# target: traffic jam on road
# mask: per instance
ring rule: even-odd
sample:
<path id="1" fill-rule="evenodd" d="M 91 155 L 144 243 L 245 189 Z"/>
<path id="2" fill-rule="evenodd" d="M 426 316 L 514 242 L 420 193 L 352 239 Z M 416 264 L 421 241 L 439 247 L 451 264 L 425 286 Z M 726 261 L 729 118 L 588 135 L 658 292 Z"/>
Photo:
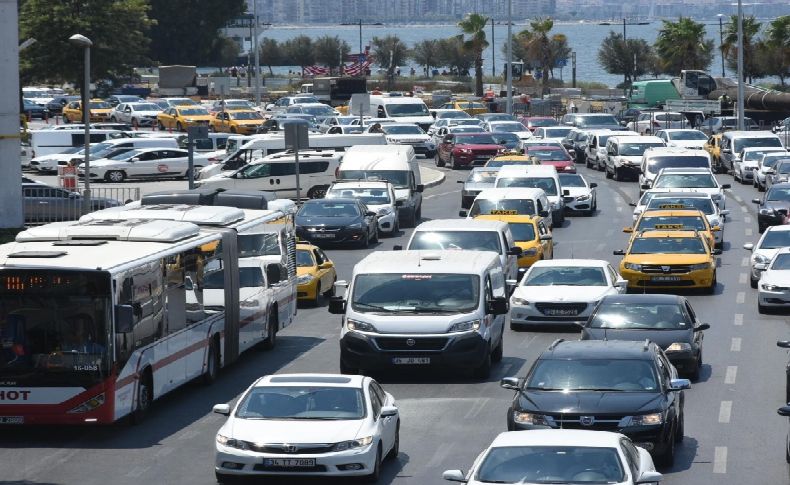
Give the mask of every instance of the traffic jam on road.
<path id="1" fill-rule="evenodd" d="M 269 118 L 247 104 L 206 107 L 186 99 L 165 107 L 141 100 L 90 101 L 97 121 L 157 127 L 164 132 L 96 128 L 102 139 L 92 146 L 89 174 L 81 168 L 76 129 L 49 129 L 33 134 L 34 157 L 26 165 L 36 176 L 74 166 L 79 177 L 114 186 L 134 179 L 151 184 L 137 202 L 114 200 L 87 210 L 79 203 L 39 217 L 12 242 L 0 246 L 0 423 L 10 436 L 2 459 L 25 464 L 2 478 L 39 484 L 77 475 L 80 463 L 114 468 L 118 483 L 236 483 L 245 479 L 321 477 L 338 484 L 353 476 L 372 483 L 655 484 L 788 483 L 781 452 L 790 460 L 786 424 L 777 414 L 790 417 L 790 376 L 779 348 L 789 348 L 785 311 L 790 305 L 790 157 L 780 137 L 769 131 L 731 131 L 709 136 L 690 128 L 654 129 L 649 115 L 624 127 L 611 115 L 575 113 L 560 120 L 441 109 L 434 119 L 419 98 L 371 95 L 372 109 L 407 116 L 366 118 L 358 133 L 321 133 L 319 123 L 339 115 L 329 108 L 310 134 L 310 148 L 297 156 L 286 147 L 282 132 L 253 135 Z M 179 131 L 195 122 L 213 127 L 189 166 Z M 187 177 L 193 169 L 198 189 L 176 191 L 156 180 Z M 81 120 L 81 100 L 63 105 L 64 120 Z M 25 198 L 48 185 L 29 179 Z M 134 429 L 95 426 L 118 422 L 137 424 Z M 81 425 L 45 432 L 57 424 Z"/>

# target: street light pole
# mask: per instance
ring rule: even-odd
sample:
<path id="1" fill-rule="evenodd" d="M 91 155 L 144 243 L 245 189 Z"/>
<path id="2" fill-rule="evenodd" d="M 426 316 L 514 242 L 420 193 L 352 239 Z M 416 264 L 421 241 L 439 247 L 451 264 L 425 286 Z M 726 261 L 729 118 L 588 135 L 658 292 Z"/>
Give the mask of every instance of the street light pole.
<path id="1" fill-rule="evenodd" d="M 74 34 L 69 38 L 69 42 L 84 49 L 84 77 L 82 109 L 84 128 L 84 177 L 83 210 L 85 213 L 90 212 L 91 204 L 90 177 L 90 49 L 92 45 L 92 41 L 86 37 L 80 34 Z"/>
<path id="2" fill-rule="evenodd" d="M 507 58 L 507 70 L 506 74 L 507 90 L 507 113 L 512 115 L 513 111 L 512 72 L 512 0 L 508 0 L 508 18 L 506 50 Z"/>
<path id="3" fill-rule="evenodd" d="M 726 77 L 725 70 L 725 62 L 723 50 L 723 20 L 724 14 L 717 14 L 719 22 L 720 32 L 720 46 L 721 66 L 722 78 Z"/>
<path id="4" fill-rule="evenodd" d="M 738 17 L 737 19 L 738 35 L 737 68 L 738 81 L 737 88 L 737 118 L 738 130 L 744 130 L 744 87 L 743 34 L 743 21 L 742 0 L 738 0 Z"/>
<path id="5" fill-rule="evenodd" d="M 253 13 L 255 25 L 254 28 L 254 44 L 255 88 L 255 99 L 256 107 L 260 107 L 261 96 L 260 89 L 260 55 L 258 41 L 258 22 L 259 20 L 257 14 L 257 0 L 253 0 Z"/>
<path id="6" fill-rule="evenodd" d="M 492 15 L 491 22 L 491 35 L 492 57 L 492 77 L 496 77 L 496 71 L 495 50 L 496 52 L 495 46 L 495 42 L 494 19 Z"/>

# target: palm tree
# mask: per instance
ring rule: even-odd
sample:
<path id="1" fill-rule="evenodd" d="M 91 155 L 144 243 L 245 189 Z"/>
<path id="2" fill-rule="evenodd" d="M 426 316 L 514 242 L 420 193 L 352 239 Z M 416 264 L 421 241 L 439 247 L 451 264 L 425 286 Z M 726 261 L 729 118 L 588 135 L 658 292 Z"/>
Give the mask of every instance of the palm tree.
<path id="1" fill-rule="evenodd" d="M 764 62 L 766 74 L 770 74 L 775 75 L 780 78 L 780 82 L 784 87 L 786 77 L 790 76 L 790 15 L 787 15 L 778 17 L 769 23 L 766 29 L 762 52 L 766 54 L 766 62 Z"/>
<path id="2" fill-rule="evenodd" d="M 521 45 L 529 63 L 534 67 L 540 67 L 542 74 L 541 84 L 543 95 L 547 89 L 547 78 L 553 74 L 553 69 L 558 59 L 567 59 L 570 49 L 567 44 L 567 38 L 560 33 L 549 38 L 549 33 L 553 27 L 553 20 L 549 18 L 537 18 L 530 22 L 530 29 L 526 29 L 517 34 L 516 38 Z"/>
<path id="3" fill-rule="evenodd" d="M 691 18 L 681 17 L 677 22 L 663 20 L 663 26 L 659 31 L 655 45 L 655 49 L 661 65 L 661 70 L 665 73 L 674 75 L 685 69 L 707 70 L 712 61 L 713 40 L 705 40 L 705 28 L 703 24 L 695 22 Z"/>
<path id="4" fill-rule="evenodd" d="M 743 18 L 743 43 L 744 77 L 750 84 L 754 77 L 762 77 L 761 67 L 758 61 L 758 47 L 756 38 L 760 31 L 762 24 L 756 20 L 754 16 L 748 16 Z M 736 70 L 737 66 L 738 36 L 738 19 L 737 15 L 733 15 L 724 30 L 724 37 L 721 49 L 722 53 L 731 69 Z"/>
<path id="5" fill-rule="evenodd" d="M 485 28 L 490 18 L 474 13 L 467 15 L 458 25 L 463 32 L 459 37 L 464 38 L 464 35 L 468 36 L 464 41 L 464 49 L 474 54 L 475 80 L 475 92 L 476 96 L 483 96 L 483 53 L 489 44 L 486 38 Z"/>

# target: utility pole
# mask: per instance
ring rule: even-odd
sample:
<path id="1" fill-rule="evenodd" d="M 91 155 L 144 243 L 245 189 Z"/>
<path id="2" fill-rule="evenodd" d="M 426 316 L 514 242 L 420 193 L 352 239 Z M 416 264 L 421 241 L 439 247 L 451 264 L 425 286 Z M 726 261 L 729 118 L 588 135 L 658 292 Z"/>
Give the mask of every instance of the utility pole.
<path id="1" fill-rule="evenodd" d="M 261 97 L 260 88 L 260 55 L 258 41 L 258 24 L 259 20 L 257 14 L 257 0 L 253 0 L 253 13 L 255 25 L 254 30 L 254 37 L 255 83 L 255 99 L 256 107 L 260 106 Z"/>
<path id="2" fill-rule="evenodd" d="M 507 58 L 507 71 L 506 75 L 507 89 L 507 114 L 513 114 L 513 108 L 512 75 L 513 77 L 512 68 L 512 0 L 508 0 L 508 18 L 506 50 Z"/>
<path id="3" fill-rule="evenodd" d="M 0 38 L 4 47 L 0 53 L 0 83 L 7 95 L 0 97 L 0 154 L 3 160 L 16 160 L 20 153 L 20 107 L 18 27 L 17 0 L 0 0 L 0 23 L 3 27 L 0 31 Z M 3 162 L 0 166 L 0 230 L 5 229 L 21 228 L 24 223 L 21 182 L 22 173 L 20 164 Z"/>
<path id="4" fill-rule="evenodd" d="M 576 52 L 572 50 L 571 54 L 572 62 L 572 87 L 576 89 Z"/>
<path id="5" fill-rule="evenodd" d="M 494 19 L 492 15 L 491 22 L 491 35 L 492 57 L 492 77 L 496 77 L 496 71 L 495 50 L 496 52 L 495 45 Z"/>
<path id="6" fill-rule="evenodd" d="M 360 17 L 359 22 L 359 54 L 360 58 L 361 56 L 363 52 L 362 37 L 362 20 Z M 358 63 L 362 61 L 358 58 Z"/>
<path id="7" fill-rule="evenodd" d="M 721 59 L 721 66 L 722 78 L 726 77 L 725 70 L 725 62 L 724 55 L 722 47 L 723 47 L 723 14 L 718 14 L 717 16 L 719 21 L 720 33 L 720 44 L 719 48 Z"/>
<path id="8" fill-rule="evenodd" d="M 738 130 L 744 130 L 744 77 L 743 44 L 743 21 L 742 0 L 738 0 L 738 8 L 737 12 L 738 16 L 737 20 L 738 34 L 737 68 L 738 81 L 737 88 L 737 120 Z"/>

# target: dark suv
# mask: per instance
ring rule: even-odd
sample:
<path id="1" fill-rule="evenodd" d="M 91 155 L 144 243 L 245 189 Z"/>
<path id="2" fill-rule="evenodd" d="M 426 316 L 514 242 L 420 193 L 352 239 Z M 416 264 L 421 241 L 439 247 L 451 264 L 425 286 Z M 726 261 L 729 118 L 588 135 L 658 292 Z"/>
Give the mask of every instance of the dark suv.
<path id="1" fill-rule="evenodd" d="M 551 344 L 534 363 L 525 378 L 503 378 L 501 387 L 517 391 L 507 414 L 507 430 L 545 429 L 552 428 L 602 430 L 622 433 L 647 450 L 663 465 L 670 466 L 674 463 L 675 445 L 684 439 L 683 390 L 691 387 L 687 379 L 678 379 L 677 372 L 658 345 L 649 341 L 565 341 L 561 339 Z"/>

